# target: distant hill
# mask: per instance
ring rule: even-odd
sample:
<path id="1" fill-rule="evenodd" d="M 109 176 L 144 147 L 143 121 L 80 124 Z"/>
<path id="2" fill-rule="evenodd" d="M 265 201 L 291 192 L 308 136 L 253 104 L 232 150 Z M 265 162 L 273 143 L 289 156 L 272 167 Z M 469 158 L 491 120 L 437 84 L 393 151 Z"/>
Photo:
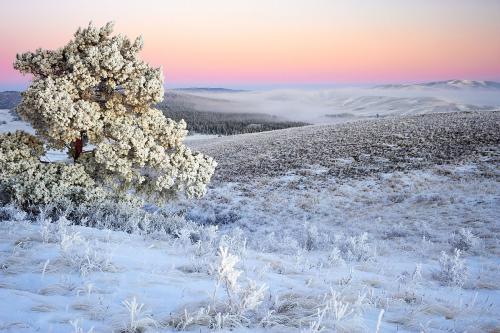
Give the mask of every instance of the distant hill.
<path id="1" fill-rule="evenodd" d="M 214 97 L 191 95 L 189 91 L 167 90 L 165 94 L 165 99 L 156 106 L 164 112 L 165 116 L 177 121 L 184 119 L 187 123 L 187 129 L 191 132 L 207 134 L 232 135 L 246 133 L 260 132 L 287 128 L 304 126 L 310 124 L 303 122 L 291 121 L 272 115 L 264 113 L 242 112 L 238 112 L 238 106 L 231 101 Z"/>
<path id="2" fill-rule="evenodd" d="M 403 89 L 408 90 L 426 88 L 449 89 L 457 90 L 464 89 L 481 89 L 496 90 L 500 90 L 500 82 L 491 81 L 469 80 L 449 80 L 445 81 L 439 81 L 423 83 L 413 84 L 392 84 L 376 86 L 375 88 L 386 89 Z"/>
<path id="3" fill-rule="evenodd" d="M 11 109 L 15 107 L 20 103 L 21 99 L 21 93 L 16 91 L 3 91 L 5 92 L 0 92 L 0 109 Z"/>
<path id="4" fill-rule="evenodd" d="M 171 89 L 173 90 L 187 92 L 211 93 L 229 93 L 244 92 L 247 90 L 240 90 L 223 88 L 214 87 L 216 88 L 204 87 L 191 87 L 189 88 L 183 88 Z"/>

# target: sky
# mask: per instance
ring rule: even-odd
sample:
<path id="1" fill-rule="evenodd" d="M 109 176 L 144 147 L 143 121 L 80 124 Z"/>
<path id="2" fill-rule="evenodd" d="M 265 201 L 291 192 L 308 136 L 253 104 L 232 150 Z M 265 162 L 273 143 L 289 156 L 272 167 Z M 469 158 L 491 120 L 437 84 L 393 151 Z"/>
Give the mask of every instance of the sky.
<path id="1" fill-rule="evenodd" d="M 142 34 L 145 44 L 141 57 L 152 65 L 163 67 L 166 87 L 210 86 L 233 87 L 333 85 L 402 82 L 417 82 L 452 79 L 500 80 L 500 0 L 229 0 L 0 0 L 0 90 L 23 89 L 31 79 L 11 69 L 16 54 L 41 48 L 54 49 L 62 46 L 70 40 L 79 26 L 87 26 L 89 21 L 101 26 L 110 21 L 115 21 L 115 32 L 125 34 L 132 38 Z"/>

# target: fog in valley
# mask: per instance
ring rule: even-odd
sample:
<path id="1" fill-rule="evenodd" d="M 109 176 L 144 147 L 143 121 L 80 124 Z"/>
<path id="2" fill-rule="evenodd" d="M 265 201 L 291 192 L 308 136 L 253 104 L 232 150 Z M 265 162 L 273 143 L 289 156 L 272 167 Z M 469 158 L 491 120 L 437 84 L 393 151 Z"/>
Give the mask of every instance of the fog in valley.
<path id="1" fill-rule="evenodd" d="M 253 113 L 266 113 L 290 120 L 314 123 L 329 123 L 343 121 L 351 119 L 381 116 L 405 115 L 461 111 L 495 110 L 500 109 L 500 89 L 462 88 L 442 88 L 424 87 L 416 86 L 402 86 L 362 88 L 302 89 L 283 89 L 247 91 L 213 91 L 201 89 L 181 92 L 196 110 L 203 111 Z"/>

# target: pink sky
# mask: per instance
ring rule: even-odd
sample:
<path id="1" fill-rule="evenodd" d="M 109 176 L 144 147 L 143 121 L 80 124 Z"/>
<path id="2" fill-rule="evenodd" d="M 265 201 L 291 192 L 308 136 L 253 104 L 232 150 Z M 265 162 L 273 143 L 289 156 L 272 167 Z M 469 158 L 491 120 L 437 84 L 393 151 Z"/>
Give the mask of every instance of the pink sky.
<path id="1" fill-rule="evenodd" d="M 78 27 L 87 25 L 89 21 L 101 25 L 108 21 L 115 21 L 115 33 L 123 33 L 132 38 L 142 34 L 146 44 L 141 56 L 155 66 L 163 66 L 167 86 L 236 86 L 377 83 L 382 82 L 409 82 L 457 78 L 466 79 L 500 80 L 500 0 L 293 0 L 145 0 L 141 1 L 117 0 L 58 1 L 54 0 L 18 0 L 0 2 L 0 90 L 23 88 L 29 78 L 21 76 L 11 68 L 15 54 L 40 47 L 51 49 L 64 45 Z"/>

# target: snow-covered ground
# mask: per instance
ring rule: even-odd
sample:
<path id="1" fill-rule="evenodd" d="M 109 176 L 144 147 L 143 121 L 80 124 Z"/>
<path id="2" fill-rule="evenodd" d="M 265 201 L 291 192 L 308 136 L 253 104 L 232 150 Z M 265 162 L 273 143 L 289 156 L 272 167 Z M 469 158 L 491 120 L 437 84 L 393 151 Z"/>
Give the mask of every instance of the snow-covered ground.
<path id="1" fill-rule="evenodd" d="M 205 198 L 192 201 L 180 199 L 163 208 L 136 209 L 124 206 L 101 208 L 88 220 L 73 226 L 64 214 L 31 216 L 11 206 L 0 208 L 0 332 L 169 332 L 179 330 L 202 332 L 216 330 L 246 332 L 496 332 L 500 329 L 500 211 L 499 112 L 382 119 L 335 126 L 320 125 L 256 134 L 216 138 L 201 136 L 188 137 L 187 144 L 216 156 L 221 166 Z M 0 109 L 0 132 L 31 128 Z M 48 158 L 63 159 L 61 152 Z"/>
<path id="2" fill-rule="evenodd" d="M 221 137 L 220 135 L 207 134 L 195 133 L 190 133 L 189 135 L 185 137 L 184 142 L 188 143 L 190 142 L 199 141 L 216 138 Z"/>
<path id="3" fill-rule="evenodd" d="M 392 173 L 341 184 L 334 179 L 318 182 L 298 175 L 257 179 L 249 183 L 231 183 L 215 188 L 202 201 L 173 203 L 169 209 L 185 208 L 187 218 L 206 226 L 187 223 L 180 217 L 172 216 L 167 222 L 177 226 L 176 237 L 164 233 L 136 234 L 68 225 L 63 218 L 51 224 L 44 217 L 29 223 L 24 215 L 11 208 L 3 208 L 0 226 L 1 262 L 0 289 L 0 330 L 7 332 L 86 332 L 92 328 L 94 332 L 119 332 L 147 326 L 150 332 L 168 332 L 178 328 L 196 332 L 234 325 L 237 331 L 316 332 L 316 327 L 324 327 L 325 331 L 356 332 L 375 332 L 380 314 L 380 332 L 493 332 L 500 327 L 500 265 L 499 220 L 500 188 L 490 173 L 481 172 L 476 164 L 455 166 L 446 165 L 425 170 Z M 235 272 L 240 273 L 227 293 L 223 278 Z M 229 259 L 220 252 L 219 248 L 228 249 Z M 232 269 L 231 254 L 239 259 Z"/>
<path id="4" fill-rule="evenodd" d="M 25 131 L 31 133 L 35 133 L 32 127 L 28 124 L 17 117 L 7 109 L 0 109 L 0 133 L 11 132 L 15 132 L 13 131 L 20 130 Z"/>

